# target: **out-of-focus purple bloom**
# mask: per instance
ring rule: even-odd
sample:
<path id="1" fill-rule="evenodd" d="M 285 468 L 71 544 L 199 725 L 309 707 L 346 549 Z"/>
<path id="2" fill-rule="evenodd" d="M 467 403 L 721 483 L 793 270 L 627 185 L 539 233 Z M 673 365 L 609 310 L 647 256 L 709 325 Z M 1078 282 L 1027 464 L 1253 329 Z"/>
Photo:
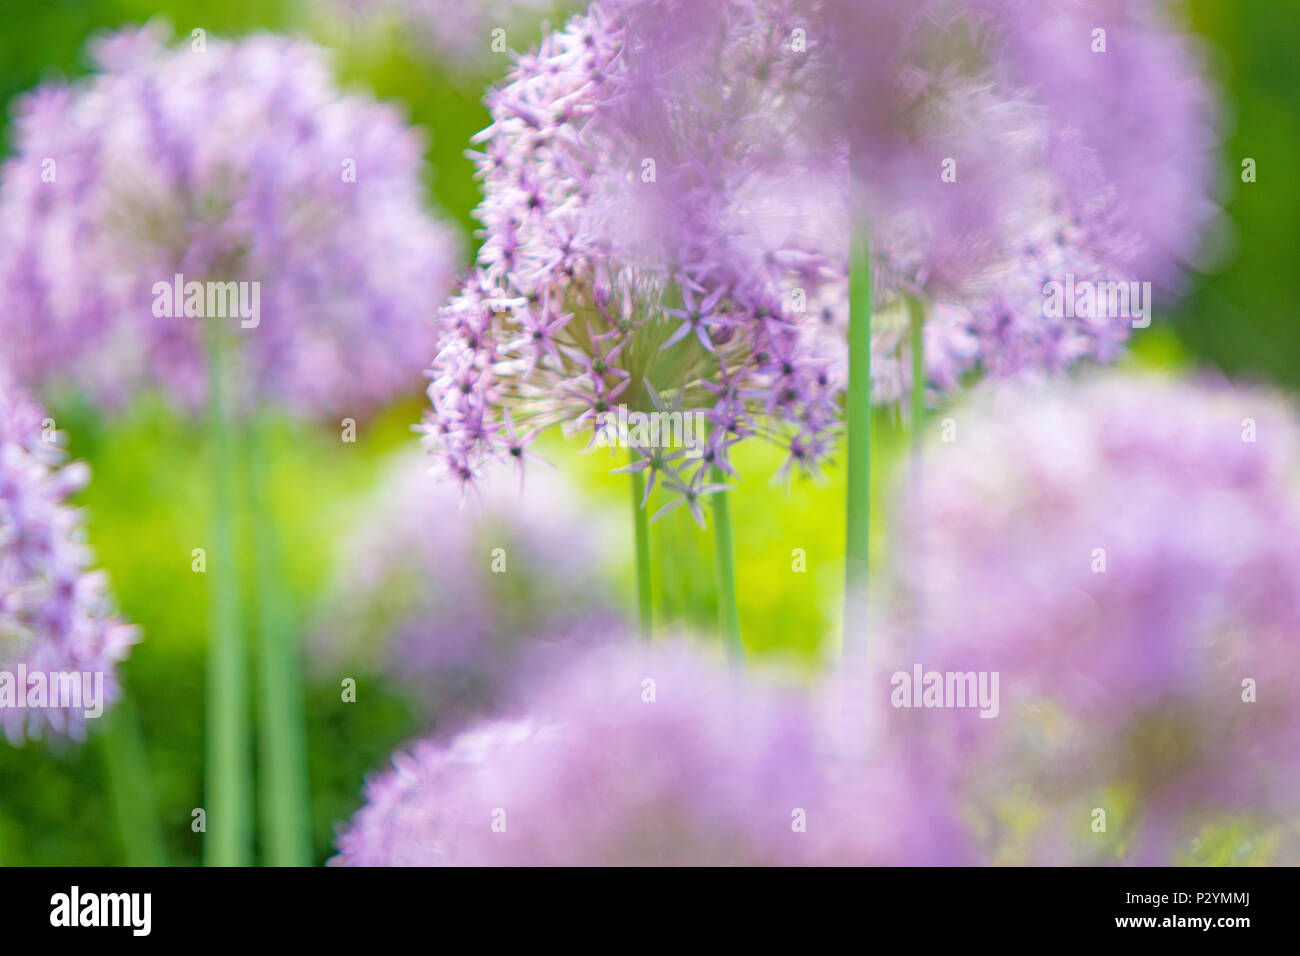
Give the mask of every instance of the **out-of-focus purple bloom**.
<path id="1" fill-rule="evenodd" d="M 341 833 L 335 865 L 594 865 L 900 864 L 954 861 L 956 851 L 929 852 L 923 835 L 938 832 L 927 812 L 934 802 L 907 789 L 904 776 L 886 765 L 868 766 L 832 743 L 807 695 L 742 679 L 682 648 L 623 645 L 597 650 L 554 681 L 534 687 L 525 719 L 488 724 L 448 742 L 424 742 L 395 756 L 392 769 L 367 783 L 367 804 Z"/>
<path id="2" fill-rule="evenodd" d="M 1052 315 L 1044 306 L 1047 282 L 1113 283 L 1150 282 L 1157 292 L 1175 289 L 1181 266 L 1191 260 L 1217 210 L 1212 201 L 1215 116 L 1203 58 L 1151 0 L 1120 4 L 1104 0 L 1040 3 L 1033 0 L 823 0 L 819 30 L 828 39 L 844 111 L 828 121 L 834 136 L 849 135 L 857 210 L 873 243 L 874 294 L 882 314 L 873 364 L 876 396 L 894 397 L 910 384 L 905 297 L 918 297 L 929 315 L 926 336 L 928 385 L 940 391 L 950 388 L 960 372 L 977 367 L 998 376 L 1029 369 L 1060 370 L 1082 359 L 1111 360 L 1128 335 L 1134 316 L 1105 310 Z"/>
<path id="3" fill-rule="evenodd" d="M 512 710 L 522 692 L 520 686 L 554 670 L 578 648 L 600 642 L 617 626 L 616 583 L 601 542 L 615 537 L 603 535 L 599 510 L 580 506 L 573 489 L 552 472 L 534 470 L 521 491 L 517 479 L 502 473 L 461 504 L 457 490 L 429 480 L 421 456 L 399 457 L 344 539 L 342 558 L 314 629 L 315 657 L 336 667 L 355 666 L 385 674 L 412 693 L 441 736 L 461 728 L 466 718 Z"/>
<path id="4" fill-rule="evenodd" d="M 1106 859 L 1122 826 L 1129 861 L 1168 863 L 1188 845 L 1203 815 L 1227 812 L 1259 813 L 1264 820 L 1295 815 L 1300 763 L 1300 497 L 1297 489 L 1300 422 L 1280 399 L 1262 391 L 1111 376 L 1061 386 L 988 389 L 968 410 L 953 412 L 957 440 L 933 448 L 934 468 L 902 497 L 897 536 L 903 616 L 885 670 L 910 672 L 916 662 L 933 671 L 1000 673 L 1001 714 L 982 720 L 969 710 L 903 711 L 918 738 L 934 747 L 991 822 L 1015 802 L 1058 814 L 1030 841 L 1049 861 Z M 1089 832 L 1094 807 L 1108 810 L 1112 837 Z"/>
<path id="5" fill-rule="evenodd" d="M 826 775 L 826 822 L 817 832 L 817 863 L 872 864 L 877 861 L 909 866 L 978 865 L 988 861 L 966 822 L 964 796 L 944 765 L 916 743 L 914 736 L 898 726 L 891 711 L 882 704 L 881 686 L 872 669 L 857 662 L 846 663 L 816 693 L 815 702 L 819 731 L 819 749 L 822 772 Z"/>
<path id="6" fill-rule="evenodd" d="M 824 457 L 837 419 L 841 342 L 826 333 L 822 315 L 843 314 L 847 195 L 833 176 L 811 174 L 836 160 L 799 133 L 810 91 L 802 87 L 802 59 L 789 55 L 790 35 L 751 15 L 748 3 L 669 5 L 699 31 L 700 50 L 676 45 L 643 5 L 601 1 L 517 60 L 506 84 L 489 97 L 494 122 L 482 135 L 478 163 L 485 194 L 477 214 L 485 226 L 477 268 L 441 316 L 444 337 L 431 369 L 425 440 L 446 476 L 471 483 L 487 463 L 509 457 L 502 441 L 506 413 L 529 435 L 556 423 L 603 441 L 620 405 L 639 415 L 679 411 L 709 414 L 713 422 L 700 453 L 670 470 L 700 494 L 715 464 L 730 473 L 729 450 L 738 440 L 760 434 L 790 449 L 795 464 L 814 470 Z"/>
<path id="7" fill-rule="evenodd" d="M 1090 219 L 1088 209 L 1096 204 L 1095 184 L 1079 178 L 1080 163 L 1093 163 L 1099 178 L 1113 194 L 1109 235 L 1093 235 L 1094 240 L 1130 238 L 1123 246 L 1107 248 L 1102 255 L 1127 266 L 1130 273 L 1168 289 L 1177 287 L 1180 268 L 1196 261 L 1207 228 L 1219 213 L 1211 193 L 1219 108 L 1207 82 L 1208 66 L 1200 41 L 1176 29 L 1159 0 L 1083 0 L 1049 5 L 1028 0 L 971 0 L 992 19 L 997 37 L 994 65 L 1001 83 L 1031 88 L 1050 118 L 1054 168 L 1066 185 L 1064 208 L 1080 222 Z"/>
<path id="8" fill-rule="evenodd" d="M 240 392 L 281 402 L 303 415 L 354 414 L 407 390 L 437 338 L 427 319 L 427 302 L 441 300 L 455 272 L 455 240 L 422 206 L 420 138 L 388 106 L 338 92 L 319 48 L 271 35 L 168 47 L 163 28 L 151 26 L 103 37 L 91 46 L 99 71 L 70 85 L 48 83 L 19 101 L 13 155 L 0 173 L 0 288 L 8 305 L 0 321 L 13 372 L 29 385 L 72 385 L 112 402 L 155 383 L 186 404 L 199 403 L 205 393 L 204 336 L 213 324 L 239 340 Z M 169 293 L 177 275 L 204 286 L 195 304 L 207 318 L 185 312 L 190 290 L 178 301 Z"/>
<path id="9" fill-rule="evenodd" d="M 742 272 L 805 264 L 821 281 L 790 283 L 819 298 L 828 285 L 840 329 L 844 318 L 843 269 L 848 205 L 871 242 L 873 270 L 873 397 L 894 402 L 910 387 L 909 312 L 915 302 L 924 311 L 927 387 L 945 392 L 972 369 L 1005 376 L 1026 369 L 1061 370 L 1083 359 L 1110 360 L 1117 355 L 1137 314 L 1122 308 L 1048 310 L 1046 283 L 1152 283 L 1156 291 L 1172 290 L 1216 211 L 1211 198 L 1215 116 L 1202 58 L 1150 0 L 1124 5 L 1098 0 L 1054 4 L 1015 0 L 736 0 L 706 5 L 683 0 L 604 0 L 591 8 L 595 22 L 619 27 L 618 59 L 605 88 L 580 103 L 560 99 L 556 112 L 613 145 L 575 165 L 616 241 L 678 262 L 734 265 Z M 636 190 L 631 173 L 644 157 L 658 163 L 660 189 Z M 530 108 L 526 118 L 545 130 L 553 111 Z M 809 230 L 823 234 L 813 259 L 805 242 Z"/>
<path id="10" fill-rule="evenodd" d="M 78 464 L 63 465 L 52 424 L 36 406 L 7 389 L 0 391 L 0 723 L 11 742 L 44 735 L 82 739 L 86 730 L 86 714 L 111 703 L 120 694 L 115 668 L 138 639 L 136 629 L 116 619 L 104 574 L 89 570 L 91 559 L 79 513 L 64 501 L 90 478 L 86 466 Z M 59 706 L 71 701 L 79 701 L 81 706 Z"/>

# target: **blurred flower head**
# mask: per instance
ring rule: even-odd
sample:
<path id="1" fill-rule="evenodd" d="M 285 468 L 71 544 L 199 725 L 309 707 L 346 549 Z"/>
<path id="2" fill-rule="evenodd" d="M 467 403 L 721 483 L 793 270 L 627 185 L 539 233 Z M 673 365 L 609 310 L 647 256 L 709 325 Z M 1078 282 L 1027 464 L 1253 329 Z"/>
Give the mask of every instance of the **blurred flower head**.
<path id="1" fill-rule="evenodd" d="M 1149 322 L 1154 294 L 1172 289 L 1216 211 L 1211 198 L 1215 116 L 1199 52 L 1146 1 L 1125 7 L 1089 0 L 1063 6 L 986 0 L 726 0 L 716 3 L 600 0 L 518 60 L 505 85 L 490 96 L 494 123 L 482 134 L 483 242 L 477 268 L 442 315 L 443 343 L 432 368 L 426 439 L 445 472 L 464 483 L 553 423 L 598 433 L 613 407 L 704 409 L 713 425 L 705 455 L 686 465 L 642 448 L 643 467 L 688 493 L 703 493 L 715 464 L 730 473 L 729 448 L 760 433 L 789 449 L 788 467 L 815 469 L 831 450 L 845 373 L 849 223 L 869 237 L 872 263 L 874 399 L 892 403 L 910 387 L 910 314 L 923 313 L 927 388 L 952 391 L 967 372 L 1059 371 L 1084 359 L 1114 359 L 1133 326 Z M 1069 289 L 1069 305 L 1050 297 L 1053 282 Z"/>
<path id="2" fill-rule="evenodd" d="M 72 84 L 48 83 L 19 100 L 12 155 L 0 175 L 0 288 L 8 305 L 0 321 L 14 371 L 28 385 L 70 385 L 114 403 L 153 383 L 187 406 L 203 400 L 205 335 L 237 337 L 240 388 L 248 400 L 275 400 L 306 416 L 358 412 L 410 389 L 436 336 L 427 319 L 428 302 L 442 299 L 456 267 L 454 234 L 425 211 L 421 183 L 421 140 L 390 107 L 337 90 L 321 49 L 285 37 L 257 36 L 233 42 L 196 37 L 175 47 L 166 44 L 166 29 L 152 25 L 103 37 L 91 44 L 97 72 Z"/>
<path id="3" fill-rule="evenodd" d="M 1217 212 L 1213 199 L 1217 115 L 1201 49 L 1164 14 L 1159 0 L 1040 2 L 1033 0 L 824 0 L 806 5 L 810 32 L 832 64 L 825 135 L 831 142 L 849 141 L 856 220 L 871 240 L 876 321 L 872 368 L 876 398 L 893 399 L 911 384 L 907 318 L 914 301 L 924 310 L 928 387 L 949 391 L 967 369 L 1003 375 L 1026 369 L 1060 370 L 1082 359 L 1112 360 L 1132 328 L 1150 321 L 1151 297 L 1177 291 L 1182 267 L 1193 261 Z M 1084 284 L 1133 283 L 1144 296 L 1141 309 L 1098 305 L 1060 310 L 1045 308 L 1046 284 L 1068 279 Z"/>
<path id="4" fill-rule="evenodd" d="M 578 649 L 605 640 L 619 620 L 611 562 L 603 547 L 606 536 L 600 509 L 580 502 L 575 490 L 553 471 L 531 473 L 523 489 L 504 473 L 485 483 L 478 494 L 460 503 L 456 490 L 430 480 L 420 455 L 398 457 L 344 538 L 332 585 L 318 614 L 313 640 L 317 662 L 337 667 L 357 665 L 385 675 L 409 692 L 442 735 L 460 728 L 468 718 L 512 710 L 526 686 L 554 670 Z"/>
<path id="5" fill-rule="evenodd" d="M 1099 186 L 1109 194 L 1110 229 L 1088 236 L 1092 241 L 1119 240 L 1102 251 L 1103 256 L 1168 292 L 1178 289 L 1181 269 L 1196 263 L 1209 230 L 1219 214 L 1213 194 L 1220 108 L 1209 80 L 1208 58 L 1201 39 L 1180 29 L 1161 0 L 1080 0 L 1048 5 L 1027 0 L 972 0 L 972 4 L 992 19 L 997 42 L 994 66 L 1000 83 L 1030 88 L 1047 110 L 1051 128 L 1053 170 L 1066 185 L 1061 208 L 1081 223 L 1101 200 Z M 1096 179 L 1078 175 L 1081 167 Z"/>
<path id="6" fill-rule="evenodd" d="M 989 720 L 961 710 L 898 711 L 918 740 L 929 743 L 991 820 L 1017 799 L 1041 813 L 1060 813 L 1019 851 L 1097 861 L 1128 846 L 1129 859 L 1170 864 L 1204 814 L 1242 811 L 1270 819 L 1295 813 L 1300 753 L 1300 498 L 1296 484 L 1300 426 L 1291 408 L 1265 391 L 1111 375 L 1053 387 L 987 389 L 965 410 L 954 412 L 955 441 L 932 449 L 933 468 L 903 494 L 895 539 L 901 612 L 885 670 L 1000 673 L 1001 714 Z M 1108 809 L 1112 836 L 1088 838 L 1091 809 Z"/>
<path id="7" fill-rule="evenodd" d="M 367 783 L 367 803 L 339 835 L 337 865 L 611 865 L 896 864 L 955 861 L 958 850 L 919 854 L 915 836 L 935 832 L 928 795 L 908 791 L 904 776 L 885 765 L 866 765 L 831 744 L 807 695 L 734 675 L 682 646 L 622 645 L 596 650 L 551 682 L 536 685 L 523 719 L 487 724 L 449 741 L 423 742 L 395 757 L 391 769 Z"/>
<path id="8" fill-rule="evenodd" d="M 62 465 L 53 424 L 38 407 L 9 389 L 0 390 L 0 683 L 0 724 L 10 741 L 46 736 L 84 738 L 87 714 L 113 701 L 120 693 L 115 669 L 138 639 L 136 629 L 121 622 L 115 615 L 105 575 L 89 569 L 92 558 L 79 513 L 64 501 L 90 478 L 87 467 L 79 464 Z M 78 684 L 80 706 L 66 706 L 69 681 Z"/>
<path id="9" fill-rule="evenodd" d="M 443 342 L 431 367 L 426 441 L 445 474 L 472 483 L 489 462 L 514 458 L 540 430 L 557 424 L 601 442 L 621 406 L 636 414 L 700 413 L 709 425 L 697 455 L 631 440 L 640 467 L 691 502 L 715 489 L 713 468 L 731 474 L 730 447 L 759 434 L 788 449 L 788 467 L 813 468 L 826 456 L 836 417 L 838 335 L 822 335 L 844 293 L 844 200 L 832 177 L 809 175 L 813 164 L 828 158 L 800 138 L 801 61 L 788 55 L 789 38 L 729 1 L 680 10 L 687 26 L 698 27 L 703 49 L 685 49 L 639 4 L 599 2 L 516 61 L 506 83 L 488 97 L 494 122 L 479 138 L 484 151 L 477 158 L 485 195 L 477 214 L 485 226 L 477 267 L 442 314 Z"/>

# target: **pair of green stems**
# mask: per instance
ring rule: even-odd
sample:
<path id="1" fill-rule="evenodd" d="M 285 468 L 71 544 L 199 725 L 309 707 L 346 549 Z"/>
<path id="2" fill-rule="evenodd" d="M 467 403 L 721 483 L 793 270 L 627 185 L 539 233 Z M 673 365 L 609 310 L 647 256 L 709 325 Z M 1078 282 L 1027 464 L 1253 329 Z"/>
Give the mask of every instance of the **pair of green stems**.
<path id="1" fill-rule="evenodd" d="M 869 245 L 864 234 L 856 235 L 851 252 L 850 275 L 849 381 L 846 408 L 847 477 L 845 587 L 843 645 L 845 654 L 862 655 L 866 650 L 865 616 L 870 560 L 871 324 L 872 303 Z M 720 630 L 732 660 L 740 659 L 741 647 L 735 584 L 734 545 L 726 491 L 712 494 Z M 649 531 L 646 510 L 642 505 L 644 481 L 641 471 L 631 473 L 635 539 L 638 616 L 641 636 L 649 640 L 652 628 Z M 911 369 L 910 405 L 914 454 L 919 445 L 925 414 L 924 312 L 919 300 L 908 298 Z M 714 469 L 714 481 L 721 481 L 721 473 Z"/>
<path id="2" fill-rule="evenodd" d="M 214 505 L 211 547 L 212 598 L 206 686 L 207 739 L 203 859 L 206 865 L 239 866 L 252 863 L 253 817 L 252 740 L 242 596 L 236 559 L 235 513 L 240 471 L 233 419 L 223 388 L 225 345 L 216 334 L 209 345 L 209 427 Z M 281 866 L 306 866 L 312 863 L 310 816 L 301 662 L 295 625 L 284 583 L 273 512 L 267 495 L 269 443 L 264 428 L 252 427 L 246 459 L 253 541 L 256 558 L 259 696 L 257 725 L 262 848 L 266 864 Z"/>
<path id="3" fill-rule="evenodd" d="M 192 816 L 191 830 L 203 833 L 203 860 L 206 865 L 239 866 L 252 864 L 254 810 L 251 707 L 243 598 L 237 555 L 236 518 L 246 503 L 253 535 L 257 605 L 259 695 L 257 721 L 262 856 L 267 864 L 304 867 L 313 863 L 301 663 L 295 624 L 284 582 L 273 513 L 268 494 L 270 444 L 264 423 L 237 430 L 225 387 L 228 342 L 214 329 L 208 340 L 209 411 L 207 429 L 213 514 L 204 570 L 210 582 L 210 622 L 205 695 L 206 758 L 205 800 Z M 165 862 L 164 843 L 149 778 L 146 749 L 130 699 L 121 701 L 107 720 L 101 742 L 109 787 L 129 865 L 159 865 Z M 235 491 L 246 486 L 248 493 L 242 500 Z M 237 438 L 246 439 L 242 455 Z"/>
<path id="4" fill-rule="evenodd" d="M 710 496 L 715 541 L 719 626 L 730 660 L 737 665 L 743 657 L 735 585 L 734 544 L 727 491 L 717 491 Z M 649 524 L 647 507 L 643 505 L 645 481 L 642 471 L 632 471 L 631 476 L 632 502 L 633 510 L 638 619 L 640 636 L 647 641 L 651 638 L 653 626 Z M 721 483 L 726 476 L 716 466 L 712 472 L 712 481 Z M 635 462 L 637 455 L 633 452 L 632 457 Z"/>

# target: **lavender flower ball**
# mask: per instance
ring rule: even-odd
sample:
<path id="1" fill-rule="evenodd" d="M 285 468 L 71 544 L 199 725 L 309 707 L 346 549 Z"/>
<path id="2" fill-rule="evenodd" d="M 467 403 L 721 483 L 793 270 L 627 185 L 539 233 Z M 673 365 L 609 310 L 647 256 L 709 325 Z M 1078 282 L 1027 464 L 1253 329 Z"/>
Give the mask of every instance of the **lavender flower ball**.
<path id="1" fill-rule="evenodd" d="M 86 712 L 112 702 L 120 693 L 115 668 L 139 637 L 136 629 L 121 622 L 114 614 L 105 574 L 90 570 L 91 559 L 80 514 L 64 500 L 85 484 L 90 475 L 84 464 L 58 465 L 62 457 L 52 425 L 40 409 L 10 389 L 0 389 L 0 683 L 0 723 L 8 740 L 18 744 L 24 736 L 84 739 L 87 727 Z M 85 697 L 82 706 L 52 706 L 66 702 L 53 694 L 58 675 L 69 675 L 81 681 L 82 689 L 100 696 L 93 708 Z M 43 683 L 44 702 L 32 696 Z M 21 674 L 27 674 L 27 687 L 22 687 Z"/>
<path id="2" fill-rule="evenodd" d="M 826 458 L 837 422 L 840 364 L 819 333 L 846 294 L 842 201 L 831 178 L 809 175 L 810 167 L 829 159 L 799 138 L 800 62 L 787 55 L 789 36 L 745 15 L 746 3 L 672 7 L 701 29 L 701 50 L 684 50 L 641 5 L 601 0 L 516 60 L 505 84 L 488 97 L 494 122 L 480 137 L 484 198 L 476 214 L 485 226 L 476 269 L 440 316 L 443 337 L 431 367 L 425 442 L 444 476 L 469 485 L 491 465 L 518 459 L 537 433 L 556 425 L 601 441 L 615 422 L 620 405 L 637 414 L 694 412 L 708 419 L 702 453 L 684 461 L 681 449 L 634 446 L 641 467 L 699 513 L 698 497 L 717 489 L 713 468 L 732 475 L 730 448 L 753 437 L 769 439 L 788 452 L 786 469 L 814 470 Z M 681 80 L 661 89 L 666 63 L 679 69 Z"/>
<path id="3" fill-rule="evenodd" d="M 1183 32 L 1160 0 L 1074 0 L 1070 3 L 1045 4 L 1027 0 L 973 0 L 994 20 L 999 40 L 996 67 L 1003 83 L 1032 87 L 1036 99 L 1047 107 L 1052 129 L 1054 165 L 1071 186 L 1064 205 L 1076 216 L 1092 202 L 1078 191 L 1085 184 L 1069 171 L 1090 161 L 1113 193 L 1113 238 L 1133 237 L 1137 240 L 1107 253 L 1124 261 L 1131 273 L 1169 293 L 1181 285 L 1181 272 L 1200 258 L 1200 244 L 1219 214 L 1212 191 L 1220 114 L 1203 45 L 1194 35 Z"/>
<path id="4" fill-rule="evenodd" d="M 903 864 L 935 859 L 914 854 L 917 832 L 932 832 L 921 812 L 930 802 L 909 791 L 889 768 L 846 761 L 831 763 L 832 749 L 806 694 L 739 678 L 682 646 L 623 646 L 598 650 L 556 679 L 535 683 L 525 719 L 487 724 L 447 742 L 425 742 L 395 756 L 392 769 L 367 783 L 366 805 L 340 833 L 335 865 L 696 865 Z"/>
<path id="5" fill-rule="evenodd" d="M 444 339 L 432 367 L 426 441 L 444 473 L 465 484 L 554 423 L 598 432 L 614 404 L 647 411 L 662 398 L 705 410 L 714 428 L 702 466 L 674 468 L 648 453 L 645 466 L 696 503 L 715 464 L 730 473 L 729 447 L 757 434 L 788 448 L 787 469 L 815 470 L 833 447 L 845 366 L 849 221 L 869 237 L 872 254 L 872 394 L 877 403 L 896 403 L 912 388 L 910 316 L 918 308 L 924 316 L 925 388 L 931 395 L 954 391 L 970 372 L 1007 376 L 1117 358 L 1133 327 L 1151 320 L 1152 292 L 1169 293 L 1213 221 L 1214 100 L 1196 47 L 1144 1 L 1126 12 L 1089 0 L 1063 5 L 997 0 L 723 0 L 598 0 L 519 61 L 491 102 L 495 123 L 483 134 L 484 238 L 477 270 L 442 315 Z M 1049 283 L 1138 291 L 1138 298 L 1059 310 L 1050 305 Z"/>
<path id="6" fill-rule="evenodd" d="M 0 333 L 12 347 L 12 369 L 29 386 L 81 388 L 112 404 L 155 384 L 185 405 L 200 404 L 206 392 L 205 337 L 209 331 L 237 339 L 236 380 L 243 401 L 278 401 L 300 415 L 356 414 L 411 389 L 437 336 L 427 319 L 427 303 L 443 298 L 457 267 L 453 232 L 425 211 L 421 183 L 421 139 L 389 106 L 338 91 L 321 50 L 300 41 L 261 35 L 233 42 L 204 38 L 169 47 L 164 28 L 152 25 L 100 38 L 90 46 L 98 71 L 82 81 L 46 84 L 18 101 L 13 155 L 0 170 L 0 291 L 9 305 L 0 321 Z"/>
<path id="7" fill-rule="evenodd" d="M 1149 0 L 1123 5 L 1097 0 L 1045 4 L 1031 0 L 740 0 L 704 5 L 682 0 L 607 0 L 592 7 L 594 19 L 621 30 L 619 81 L 577 121 L 623 147 L 605 150 L 608 193 L 641 214 L 607 216 L 613 230 L 650 233 L 669 245 L 680 236 L 702 236 L 712 262 L 757 247 L 807 218 L 809 183 L 818 178 L 843 190 L 858 229 L 870 240 L 873 275 L 873 396 L 877 402 L 896 402 L 911 386 L 909 313 L 919 306 L 925 316 L 925 387 L 936 393 L 952 391 L 968 371 L 1004 376 L 1027 370 L 1060 371 L 1084 359 L 1113 360 L 1135 323 L 1150 320 L 1151 296 L 1125 314 L 1046 309 L 1047 282 L 1149 283 L 1167 298 L 1215 219 L 1213 151 L 1218 142 L 1214 99 L 1200 50 Z M 725 183 L 749 183 L 787 203 L 789 220 L 718 216 L 746 192 Z M 688 161 L 655 192 L 628 190 L 625 172 L 636 157 Z M 778 188 L 769 175 L 801 166 L 801 173 Z M 807 253 L 796 247 L 770 251 L 787 260 Z M 843 256 L 848 237 L 843 233 L 829 248 Z M 738 62 L 748 87 L 726 72 Z M 843 270 L 828 269 L 824 278 L 837 285 Z"/>
<path id="8" fill-rule="evenodd" d="M 1226 813 L 1256 814 L 1264 822 L 1295 815 L 1300 788 L 1300 503 L 1300 424 L 1289 405 L 1267 391 L 1111 375 L 1065 385 L 986 389 L 970 407 L 951 416 L 955 440 L 932 449 L 934 467 L 904 491 L 895 541 L 899 572 L 897 640 L 886 653 L 886 669 L 1000 673 L 1000 716 L 982 720 L 969 710 L 900 711 L 940 764 L 948 763 L 990 820 L 1013 798 L 1036 806 L 1054 822 L 1014 851 L 1055 861 L 1109 859 L 1168 864 L 1191 847 L 1197 826 Z M 1125 843 L 1089 834 L 1089 812 L 1106 808 Z"/>
<path id="9" fill-rule="evenodd" d="M 397 457 L 343 539 L 340 561 L 313 630 L 316 662 L 340 670 L 351 666 L 386 676 L 408 692 L 441 736 L 461 728 L 468 718 L 513 710 L 525 684 L 558 667 L 578 649 L 605 640 L 620 619 L 613 562 L 602 542 L 618 540 L 597 507 L 580 502 L 577 491 L 554 472 L 533 472 L 523 488 L 506 474 L 499 475 L 463 502 L 454 488 L 430 481 L 420 454 Z"/>

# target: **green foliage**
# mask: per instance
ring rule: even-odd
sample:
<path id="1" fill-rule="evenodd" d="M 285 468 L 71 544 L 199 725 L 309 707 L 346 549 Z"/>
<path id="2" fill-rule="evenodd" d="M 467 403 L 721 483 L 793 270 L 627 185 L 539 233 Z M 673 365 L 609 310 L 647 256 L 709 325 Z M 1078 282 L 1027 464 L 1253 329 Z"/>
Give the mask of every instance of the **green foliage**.
<path id="1" fill-rule="evenodd" d="M 1300 233 L 1294 226 L 1300 215 L 1300 176 L 1296 175 L 1295 157 L 1300 154 L 1300 116 L 1294 72 L 1295 51 L 1300 45 L 1300 4 L 1295 0 L 1243 0 L 1227 4 L 1213 0 L 1197 0 L 1189 5 L 1192 24 L 1211 39 L 1211 62 L 1225 98 L 1226 138 L 1220 158 L 1227 192 L 1226 211 L 1231 222 L 1224 263 L 1198 282 L 1190 295 L 1179 304 L 1174 322 L 1188 349 L 1232 374 L 1276 381 L 1293 388 L 1300 384 L 1300 334 L 1293 287 L 1300 254 Z M 1256 160 L 1256 183 L 1241 182 L 1242 159 Z"/>

